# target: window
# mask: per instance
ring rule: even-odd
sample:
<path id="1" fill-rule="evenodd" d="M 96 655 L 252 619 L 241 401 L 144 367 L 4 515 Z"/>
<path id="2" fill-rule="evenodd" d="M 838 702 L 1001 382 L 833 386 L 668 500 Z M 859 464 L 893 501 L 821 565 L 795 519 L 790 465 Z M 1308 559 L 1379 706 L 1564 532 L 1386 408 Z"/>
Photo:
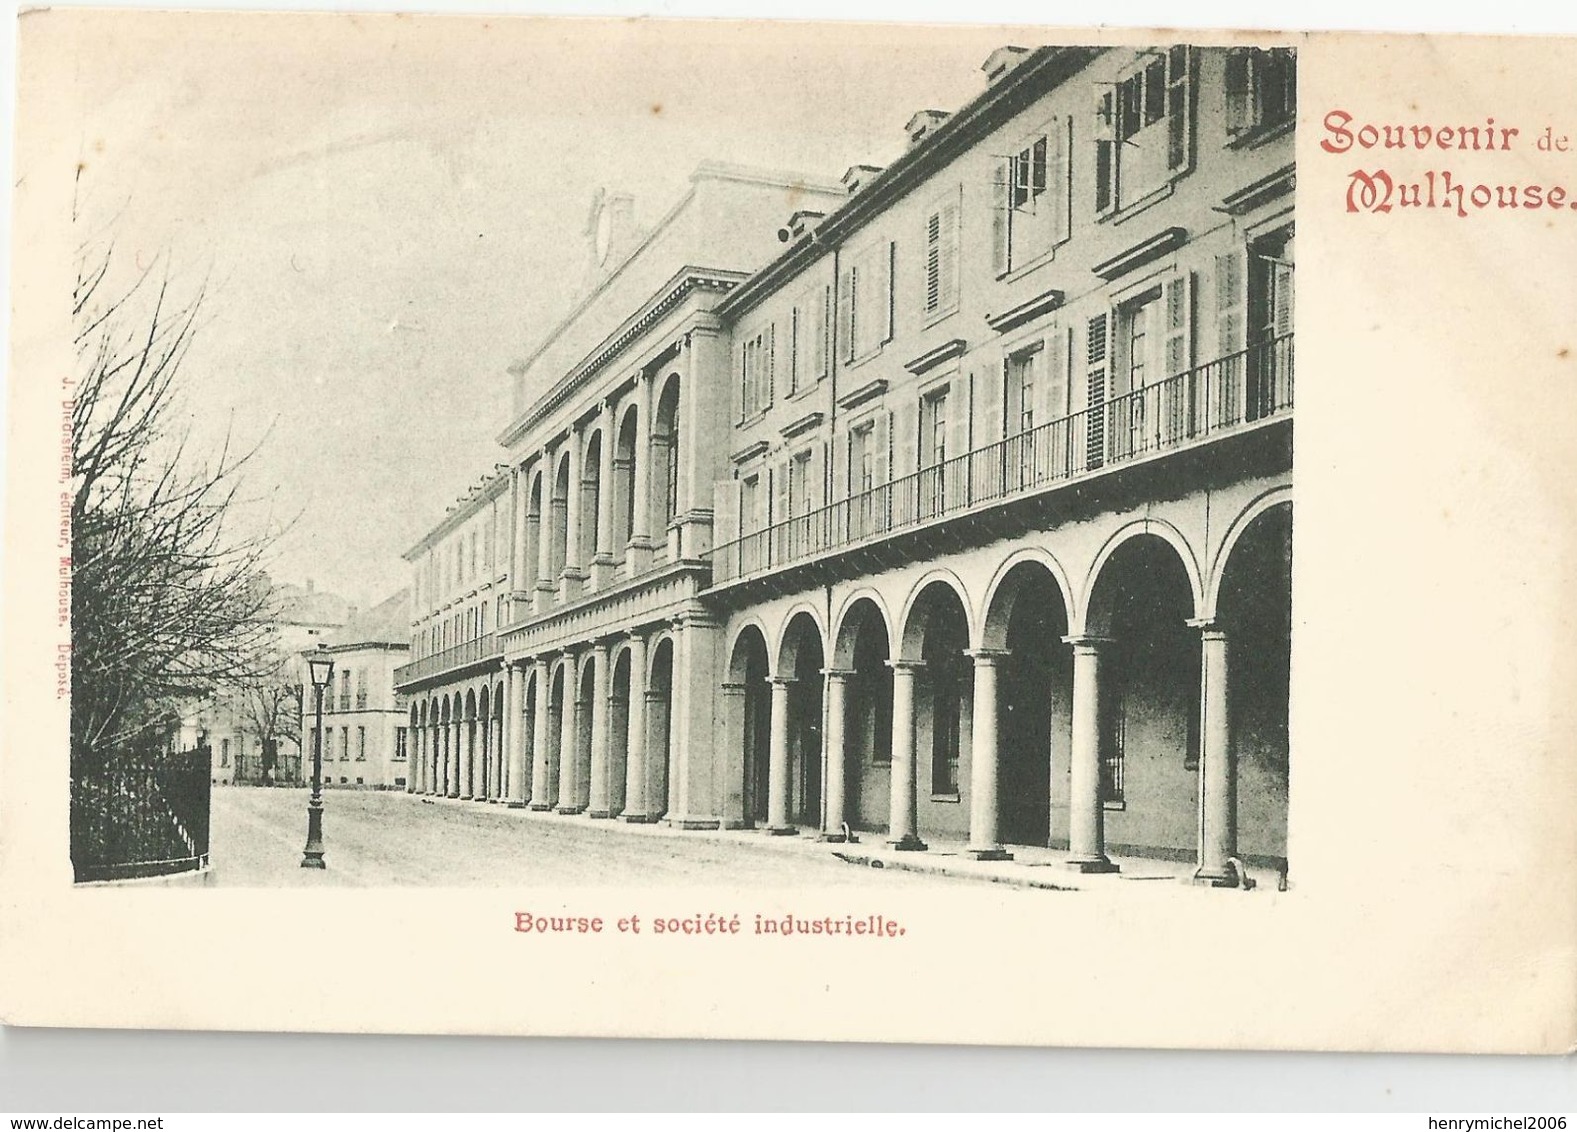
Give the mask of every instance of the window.
<path id="1" fill-rule="evenodd" d="M 751 538 L 766 526 L 763 510 L 763 496 L 760 473 L 744 478 L 741 483 L 740 505 L 741 563 L 743 571 L 753 570 L 761 565 L 761 538 Z"/>
<path id="2" fill-rule="evenodd" d="M 1247 419 L 1254 420 L 1270 415 L 1290 403 L 1293 359 L 1292 340 L 1294 305 L 1294 241 L 1291 229 L 1257 239 L 1250 245 L 1248 263 L 1248 322 L 1250 338 L 1250 352 L 1245 413 Z"/>
<path id="3" fill-rule="evenodd" d="M 789 393 L 792 394 L 826 377 L 828 353 L 827 347 L 829 288 L 819 284 L 801 295 L 792 313 L 792 324 Z"/>
<path id="4" fill-rule="evenodd" d="M 404 761 L 407 757 L 407 731 L 405 727 L 396 727 L 393 760 L 398 761 Z M 396 779 L 396 785 L 403 785 L 403 780 Z"/>
<path id="5" fill-rule="evenodd" d="M 1100 799 L 1103 804 L 1120 809 L 1124 803 L 1125 699 L 1121 689 L 1113 688 L 1112 693 L 1103 697 L 1100 726 Z"/>
<path id="6" fill-rule="evenodd" d="M 808 516 L 813 509 L 813 487 L 811 471 L 811 453 L 807 450 L 796 455 L 790 465 L 790 493 L 789 512 L 790 516 Z"/>
<path id="7" fill-rule="evenodd" d="M 948 394 L 945 388 L 926 397 L 921 401 L 920 424 L 920 458 L 921 472 L 919 501 L 924 514 L 940 514 L 946 507 L 946 476 L 948 417 Z"/>
<path id="8" fill-rule="evenodd" d="M 858 254 L 844 270 L 839 292 L 839 340 L 844 361 L 852 361 L 871 355 L 893 336 L 892 280 L 895 245 L 889 242 L 879 242 Z"/>
<path id="9" fill-rule="evenodd" d="M 1016 470 L 1018 486 L 1034 482 L 1037 476 L 1037 449 L 1040 438 L 1035 433 L 1036 424 L 1037 384 L 1043 351 L 1040 342 L 1009 356 L 1006 362 L 1006 386 L 1008 402 L 1007 432 L 1009 436 L 1007 458 L 1007 475 L 1012 478 Z"/>
<path id="10" fill-rule="evenodd" d="M 1071 226 L 1071 194 L 1069 182 L 1072 120 L 1059 117 L 1025 140 L 1017 150 L 999 159 L 995 180 L 994 234 L 994 267 L 997 275 L 1016 270 L 1045 256 L 1054 246 L 1069 237 Z"/>
<path id="11" fill-rule="evenodd" d="M 365 761 L 366 758 L 367 736 L 365 727 L 358 727 L 358 736 L 357 761 Z"/>
<path id="12" fill-rule="evenodd" d="M 923 313 L 927 318 L 956 310 L 959 297 L 959 256 L 960 208 L 959 195 L 956 189 L 930 211 L 925 224 L 925 271 Z"/>
<path id="13" fill-rule="evenodd" d="M 1292 48 L 1236 48 L 1228 51 L 1226 59 L 1225 88 L 1226 127 L 1229 144 L 1243 141 L 1291 122 L 1296 114 L 1296 55 Z"/>
<path id="14" fill-rule="evenodd" d="M 1192 112 L 1190 94 L 1192 56 L 1189 47 L 1180 45 L 1164 50 L 1154 49 L 1141 54 L 1140 61 L 1113 85 L 1096 87 L 1096 212 L 1103 214 L 1127 208 L 1169 185 L 1172 179 L 1187 171 L 1192 162 Z"/>
<path id="15" fill-rule="evenodd" d="M 350 757 L 350 746 L 349 727 L 341 727 L 341 742 L 340 761 L 348 761 Z"/>
<path id="16" fill-rule="evenodd" d="M 932 762 L 932 794 L 944 796 L 957 796 L 959 792 L 959 763 L 960 749 L 962 681 L 958 663 L 954 662 L 933 667 Z"/>
<path id="17" fill-rule="evenodd" d="M 771 405 L 773 397 L 773 377 L 775 345 L 775 327 L 769 325 L 745 340 L 741 347 L 740 372 L 740 420 L 745 420 L 763 411 Z"/>
<path id="18" fill-rule="evenodd" d="M 850 520 L 853 535 L 858 536 L 871 532 L 876 528 L 877 502 L 875 491 L 877 484 L 877 443 L 874 420 L 870 420 L 850 431 L 848 445 L 848 495 L 853 502 Z"/>
<path id="19" fill-rule="evenodd" d="M 229 739 L 221 739 L 221 759 L 220 763 L 221 767 L 228 767 L 230 764 L 230 743 Z"/>
<path id="20" fill-rule="evenodd" d="M 356 708 L 365 709 L 367 705 L 367 673 L 365 669 L 359 669 L 356 673 Z"/>

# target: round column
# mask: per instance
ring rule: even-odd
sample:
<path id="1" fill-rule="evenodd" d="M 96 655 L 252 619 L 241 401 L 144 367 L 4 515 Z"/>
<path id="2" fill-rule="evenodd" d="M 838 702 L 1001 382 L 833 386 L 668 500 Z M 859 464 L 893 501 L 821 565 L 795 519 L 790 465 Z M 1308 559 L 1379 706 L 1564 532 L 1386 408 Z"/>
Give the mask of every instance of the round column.
<path id="1" fill-rule="evenodd" d="M 886 662 L 893 670 L 893 726 L 889 820 L 889 844 L 895 849 L 907 851 L 925 850 L 927 846 L 917 835 L 916 757 L 914 708 L 917 674 L 924 662 L 900 660 Z"/>
<path id="2" fill-rule="evenodd" d="M 976 650 L 970 654 L 974 659 L 970 791 L 970 838 L 966 854 L 978 860 L 1011 860 L 1011 855 L 1001 845 L 999 839 L 999 805 L 1000 754 L 998 731 L 998 672 L 1000 661 L 1008 654 L 997 650 Z"/>

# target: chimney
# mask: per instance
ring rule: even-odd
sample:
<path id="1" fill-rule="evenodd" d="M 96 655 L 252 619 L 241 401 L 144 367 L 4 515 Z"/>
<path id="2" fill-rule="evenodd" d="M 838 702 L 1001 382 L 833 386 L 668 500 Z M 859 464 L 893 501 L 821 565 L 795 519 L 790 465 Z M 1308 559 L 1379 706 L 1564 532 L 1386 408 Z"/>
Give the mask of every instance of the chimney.
<path id="1" fill-rule="evenodd" d="M 922 110 L 913 115 L 906 124 L 905 128 L 911 147 L 916 144 L 942 124 L 951 116 L 949 112 L 937 110 Z"/>
<path id="2" fill-rule="evenodd" d="M 981 66 L 981 70 L 985 73 L 990 84 L 994 84 L 1022 61 L 1029 53 L 1029 49 L 1021 46 L 1009 45 L 994 50 Z"/>
<path id="3" fill-rule="evenodd" d="M 853 195 L 883 172 L 882 167 L 861 164 L 852 166 L 843 174 L 841 181 L 847 193 Z"/>

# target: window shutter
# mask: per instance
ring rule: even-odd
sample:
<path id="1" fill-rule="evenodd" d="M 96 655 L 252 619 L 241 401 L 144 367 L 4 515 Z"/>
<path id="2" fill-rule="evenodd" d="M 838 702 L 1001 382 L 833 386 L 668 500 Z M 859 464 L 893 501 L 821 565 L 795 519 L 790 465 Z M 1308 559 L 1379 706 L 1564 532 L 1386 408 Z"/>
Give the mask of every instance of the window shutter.
<path id="1" fill-rule="evenodd" d="M 1055 219 L 1053 237 L 1056 243 L 1070 238 L 1071 232 L 1072 179 L 1071 174 L 1073 147 L 1073 119 L 1069 117 L 1054 122 L 1050 128 L 1052 135 L 1052 166 L 1051 170 L 1052 204 Z"/>
<path id="2" fill-rule="evenodd" d="M 741 484 L 737 479 L 717 481 L 714 486 L 714 544 L 720 545 L 738 540 L 741 533 Z"/>
<path id="3" fill-rule="evenodd" d="M 952 381 L 946 395 L 946 408 L 949 418 L 946 423 L 947 441 L 946 457 L 950 461 L 967 453 L 969 449 L 969 431 L 970 417 L 967 385 L 961 376 Z"/>
<path id="4" fill-rule="evenodd" d="M 1192 126 L 1193 108 L 1191 95 L 1193 58 L 1189 46 L 1175 45 L 1169 49 L 1167 74 L 1168 156 L 1167 169 L 1175 173 L 1191 166 L 1192 151 Z"/>
<path id="5" fill-rule="evenodd" d="M 1251 96 L 1252 51 L 1245 48 L 1229 49 L 1226 57 L 1224 85 L 1225 95 L 1226 129 L 1229 140 L 1236 137 L 1250 128 L 1253 119 Z"/>
<path id="6" fill-rule="evenodd" d="M 1236 249 L 1229 253 L 1215 258 L 1215 285 L 1218 358 L 1225 359 L 1244 349 L 1246 345 L 1246 321 L 1245 250 Z"/>
<path id="7" fill-rule="evenodd" d="M 772 482 L 773 500 L 770 521 L 773 526 L 786 521 L 789 516 L 789 462 L 785 461 L 771 469 L 770 475 Z"/>
<path id="8" fill-rule="evenodd" d="M 854 310 L 857 268 L 851 263 L 843 272 L 838 286 L 836 331 L 839 355 L 845 362 L 853 360 L 856 354 L 854 336 L 855 323 Z"/>
<path id="9" fill-rule="evenodd" d="M 931 314 L 942 309 L 942 268 L 941 259 L 942 229 L 942 213 L 938 211 L 929 214 L 926 221 L 926 250 L 923 307 L 924 314 Z"/>
<path id="10" fill-rule="evenodd" d="M 992 186 L 993 248 L 993 273 L 998 276 L 1005 274 L 1010 266 L 1009 252 L 1011 233 L 1010 187 L 1013 168 L 1012 158 L 1002 158 L 998 160 Z"/>
<path id="11" fill-rule="evenodd" d="M 835 435 L 829 442 L 828 453 L 830 480 L 827 497 L 828 502 L 845 497 L 848 492 L 852 466 L 851 452 L 853 432 L 843 434 L 841 439 Z"/>
<path id="12" fill-rule="evenodd" d="M 819 286 L 812 291 L 810 306 L 810 354 L 811 358 L 810 373 L 812 380 L 818 380 L 825 376 L 827 371 L 827 308 L 830 301 L 830 290 L 824 286 Z"/>
<path id="13" fill-rule="evenodd" d="M 1165 377 L 1174 377 L 1190 369 L 1193 362 L 1192 332 L 1194 291 L 1192 273 L 1182 273 L 1166 281 L 1163 287 L 1163 303 L 1165 322 Z"/>
<path id="14" fill-rule="evenodd" d="M 958 200 L 952 199 L 943 208 L 940 213 L 939 284 L 939 301 L 938 310 L 950 310 L 957 306 L 960 286 L 959 269 L 960 225 L 961 209 Z"/>
<path id="15" fill-rule="evenodd" d="M 775 395 L 775 323 L 769 325 L 767 332 L 767 346 L 765 364 L 765 394 L 761 408 L 765 408 L 773 404 Z"/>
<path id="16" fill-rule="evenodd" d="M 1005 356 L 1001 365 L 982 374 L 975 384 L 977 418 L 976 441 L 977 446 L 993 443 L 1003 438 L 1003 407 L 1006 376 L 1009 361 Z"/>
<path id="17" fill-rule="evenodd" d="M 738 405 L 737 420 L 742 423 L 749 413 L 750 389 L 749 391 L 750 376 L 748 366 L 748 343 L 742 343 L 739 350 L 738 389 Z"/>
<path id="18" fill-rule="evenodd" d="M 810 484 L 809 494 L 811 509 L 815 510 L 825 505 L 829 498 L 826 485 L 828 454 L 828 443 L 823 441 L 812 448 L 809 462 Z"/>
<path id="19" fill-rule="evenodd" d="M 788 368 L 788 393 L 792 394 L 799 388 L 801 372 L 801 306 L 797 304 L 791 311 Z"/>
<path id="20" fill-rule="evenodd" d="M 1117 132 L 1116 93 L 1115 87 L 1097 88 L 1094 121 L 1096 186 L 1095 190 L 1097 214 L 1108 211 L 1115 205 L 1116 146 Z"/>
<path id="21" fill-rule="evenodd" d="M 1271 265 L 1272 293 L 1271 297 L 1272 317 L 1271 331 L 1275 339 L 1293 333 L 1294 301 L 1294 268 L 1291 263 L 1277 261 Z M 1290 248 L 1282 254 L 1290 255 Z"/>
<path id="22" fill-rule="evenodd" d="M 893 339 L 895 320 L 894 287 L 896 256 L 896 243 L 890 242 L 885 245 L 885 250 L 878 253 L 879 269 L 879 280 L 877 298 L 880 308 L 877 313 L 882 329 L 880 341 L 884 343 Z"/>
<path id="23" fill-rule="evenodd" d="M 1062 418 L 1068 414 L 1068 394 L 1066 332 L 1060 327 L 1054 325 L 1048 334 L 1043 355 L 1045 373 L 1042 383 L 1044 391 L 1039 422 L 1044 423 Z"/>
<path id="24" fill-rule="evenodd" d="M 878 412 L 875 418 L 870 441 L 872 446 L 873 484 L 878 486 L 889 482 L 891 463 L 891 438 L 892 412 Z"/>
<path id="25" fill-rule="evenodd" d="M 1112 320 L 1104 311 L 1088 320 L 1086 328 L 1086 406 L 1088 411 L 1086 429 L 1086 447 L 1087 467 L 1098 467 L 1103 463 L 1105 443 L 1105 405 L 1106 399 L 1110 324 Z"/>
<path id="26" fill-rule="evenodd" d="M 892 442 L 893 461 L 891 475 L 895 481 L 916 471 L 918 464 L 918 452 L 919 404 L 915 403 L 894 412 Z"/>

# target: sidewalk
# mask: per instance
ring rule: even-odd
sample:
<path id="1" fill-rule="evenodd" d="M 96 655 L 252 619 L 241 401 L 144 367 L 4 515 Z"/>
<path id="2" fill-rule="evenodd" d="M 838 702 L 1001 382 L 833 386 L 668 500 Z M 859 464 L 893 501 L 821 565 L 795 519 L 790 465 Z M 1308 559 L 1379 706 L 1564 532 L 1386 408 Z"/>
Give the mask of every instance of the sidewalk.
<path id="1" fill-rule="evenodd" d="M 926 851 L 898 851 L 887 844 L 880 832 L 859 832 L 855 843 L 821 842 L 814 830 L 802 827 L 798 836 L 772 836 L 758 829 L 720 830 L 679 830 L 662 823 L 643 824 L 522 809 L 508 810 L 503 803 L 485 803 L 424 795 L 406 795 L 415 804 L 500 810 L 524 822 L 604 830 L 612 837 L 694 840 L 703 839 L 748 851 L 761 851 L 841 861 L 851 868 L 880 868 L 1028 888 L 1059 891 L 1108 890 L 1137 881 L 1186 888 L 1194 870 L 1194 862 L 1116 855 L 1110 856 L 1120 871 L 1107 874 L 1083 874 L 1065 866 L 1066 850 L 1020 845 L 1008 846 L 1012 861 L 978 861 L 966 855 L 966 842 L 928 838 Z M 1279 877 L 1273 869 L 1252 866 L 1247 870 L 1257 892 L 1276 891 Z"/>

